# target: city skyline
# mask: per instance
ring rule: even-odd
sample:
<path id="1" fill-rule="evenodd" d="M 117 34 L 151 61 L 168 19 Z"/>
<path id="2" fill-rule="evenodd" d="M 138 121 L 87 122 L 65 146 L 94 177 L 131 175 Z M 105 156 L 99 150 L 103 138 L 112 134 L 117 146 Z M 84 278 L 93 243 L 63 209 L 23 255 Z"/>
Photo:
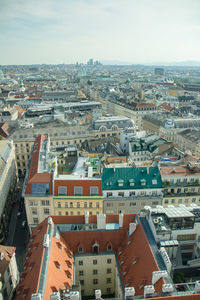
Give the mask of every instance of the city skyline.
<path id="1" fill-rule="evenodd" d="M 145 0 L 140 1 L 120 0 L 99 1 L 95 0 L 77 0 L 72 2 L 61 0 L 57 4 L 55 0 L 33 1 L 24 1 L 0 0 L 1 7 L 0 16 L 0 37 L 1 41 L 0 50 L 0 64 L 53 64 L 82 62 L 86 63 L 90 57 L 103 61 L 113 60 L 129 62 L 135 64 L 166 63 L 188 61 L 200 61 L 200 42 L 199 38 L 200 28 L 200 2 L 196 0 L 151 1 Z"/>

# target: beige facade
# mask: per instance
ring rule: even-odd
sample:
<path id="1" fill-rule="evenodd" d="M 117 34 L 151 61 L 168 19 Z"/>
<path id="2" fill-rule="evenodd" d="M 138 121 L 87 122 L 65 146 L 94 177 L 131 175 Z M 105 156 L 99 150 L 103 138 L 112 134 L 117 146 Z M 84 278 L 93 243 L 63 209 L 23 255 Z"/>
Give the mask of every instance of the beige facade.
<path id="1" fill-rule="evenodd" d="M 27 220 L 29 227 L 30 231 L 40 223 L 46 218 L 50 215 L 54 215 L 55 213 L 54 214 L 53 196 L 44 196 L 46 197 L 40 196 L 31 196 L 25 195 L 24 200 L 26 210 Z"/>
<path id="2" fill-rule="evenodd" d="M 66 126 L 61 126 L 55 127 L 51 124 L 48 125 L 43 127 L 33 128 L 22 128 L 15 131 L 10 137 L 14 140 L 16 155 L 17 168 L 20 175 L 25 174 L 32 145 L 34 144 L 35 137 L 41 134 L 49 134 L 51 139 L 50 146 L 54 147 L 58 146 L 67 145 L 74 145 L 74 143 L 78 147 L 86 140 L 93 139 L 96 137 L 102 137 L 115 136 L 120 135 L 120 130 L 112 130 L 100 131 L 94 130 L 90 131 L 88 128 L 88 125 L 74 126 L 68 127 L 66 130 Z"/>
<path id="3" fill-rule="evenodd" d="M 10 221 L 11 211 L 13 202 L 13 192 L 14 192 L 17 181 L 15 154 L 14 146 L 12 141 L 3 140 L 1 141 L 0 142 L 0 214 L 1 218 L 0 227 L 0 242 L 3 242 L 7 237 L 8 232 L 8 228 Z"/>
<path id="4" fill-rule="evenodd" d="M 122 299 L 122 288 L 120 284 L 119 275 L 115 255 L 112 253 L 100 253 L 97 255 L 83 255 L 79 254 L 75 256 L 75 280 L 80 281 L 81 287 L 81 292 L 82 296 L 87 295 L 93 296 L 96 289 L 97 290 L 101 290 L 102 295 L 112 295 L 117 298 Z"/>
<path id="5" fill-rule="evenodd" d="M 1 256 L 0 261 L 0 269 L 1 273 L 0 284 L 0 299 L 6 300 L 10 300 L 13 299 L 13 295 L 16 287 L 19 282 L 19 274 L 16 261 L 15 253 L 13 253 L 14 249 L 14 247 L 12 247 L 0 245 Z M 8 252 L 12 253 L 11 259 L 9 256 L 8 256 Z"/>
<path id="6" fill-rule="evenodd" d="M 163 190 L 163 198 L 162 205 L 165 207 L 169 206 L 167 205 L 172 205 L 177 206 L 181 204 L 188 206 L 193 203 L 199 205 L 200 203 L 200 189 L 199 185 L 200 179 L 200 173 L 196 172 L 197 173 L 188 170 L 189 175 L 188 173 L 187 175 L 187 167 L 181 169 L 181 167 L 173 168 L 171 166 L 171 173 L 167 174 L 163 174 L 164 170 L 168 168 L 169 167 L 164 167 L 160 169 L 162 170 L 161 171 Z"/>
<path id="7" fill-rule="evenodd" d="M 95 214 L 103 213 L 103 197 L 101 196 L 55 196 L 53 200 L 54 202 L 54 214 L 57 215 L 83 215 L 86 210 L 92 215 L 97 215 Z"/>

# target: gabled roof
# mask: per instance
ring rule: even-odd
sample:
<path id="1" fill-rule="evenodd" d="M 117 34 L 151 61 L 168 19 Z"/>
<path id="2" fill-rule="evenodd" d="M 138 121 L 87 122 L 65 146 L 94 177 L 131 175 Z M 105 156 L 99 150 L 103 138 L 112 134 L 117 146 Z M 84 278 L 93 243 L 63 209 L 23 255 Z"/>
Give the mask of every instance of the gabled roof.
<path id="1" fill-rule="evenodd" d="M 132 236 L 128 236 L 129 224 L 135 221 L 136 215 L 132 214 L 128 214 L 123 216 L 123 227 L 116 230 L 71 231 L 61 232 L 59 236 L 53 236 L 51 244 L 48 268 L 47 273 L 45 289 L 45 295 L 44 299 L 50 299 L 50 294 L 60 289 L 64 289 L 72 285 L 73 271 L 73 255 L 78 254 L 78 245 L 81 244 L 84 250 L 84 254 L 92 254 L 92 247 L 95 241 L 98 241 L 100 253 L 107 253 L 107 245 L 112 243 L 112 252 L 116 253 L 117 260 L 123 287 L 128 286 L 134 286 L 137 295 L 143 295 L 144 291 L 144 285 L 151 285 L 152 277 L 152 272 L 160 270 L 158 266 L 141 224 L 140 222 Z M 35 228 L 30 238 L 30 242 L 28 248 L 24 265 L 25 270 L 21 273 L 21 278 L 23 278 L 17 288 L 17 295 L 16 300 L 23 299 L 23 294 L 27 292 L 26 299 L 29 300 L 32 293 L 38 292 L 38 287 L 44 251 L 43 244 L 44 235 L 47 231 L 47 218 L 42 223 Z M 55 226 L 61 224 L 84 224 L 84 216 L 53 216 L 52 219 L 54 233 L 55 231 Z M 106 215 L 106 223 L 119 223 L 119 215 Z M 156 292 L 160 292 L 164 283 L 163 277 L 154 285 Z M 94 215 L 89 217 L 89 223 L 96 223 L 98 217 Z M 33 268 L 29 271 L 30 265 Z"/>
<path id="2" fill-rule="evenodd" d="M 126 167 L 124 168 L 105 168 L 103 169 L 102 180 L 102 190 L 113 190 L 136 189 L 159 188 L 162 186 L 160 172 L 158 168 L 159 167 L 141 167 L 137 168 L 133 167 Z M 144 185 L 141 184 L 143 179 L 146 180 L 146 184 Z M 119 184 L 119 180 L 123 180 L 123 183 Z M 131 183 L 134 182 L 134 187 Z"/>

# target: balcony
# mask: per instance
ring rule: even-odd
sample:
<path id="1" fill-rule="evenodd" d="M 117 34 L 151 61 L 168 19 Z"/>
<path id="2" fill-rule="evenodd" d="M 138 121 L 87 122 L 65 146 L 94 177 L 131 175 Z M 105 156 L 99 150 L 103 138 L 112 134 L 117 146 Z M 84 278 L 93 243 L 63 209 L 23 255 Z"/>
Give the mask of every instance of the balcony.
<path id="1" fill-rule="evenodd" d="M 165 187 L 169 188 L 167 187 L 191 187 L 195 186 L 193 187 L 198 187 L 200 184 L 199 180 L 197 180 L 193 182 L 183 182 L 175 183 L 171 183 L 168 181 L 166 181 L 162 182 L 162 186 L 163 188 Z"/>

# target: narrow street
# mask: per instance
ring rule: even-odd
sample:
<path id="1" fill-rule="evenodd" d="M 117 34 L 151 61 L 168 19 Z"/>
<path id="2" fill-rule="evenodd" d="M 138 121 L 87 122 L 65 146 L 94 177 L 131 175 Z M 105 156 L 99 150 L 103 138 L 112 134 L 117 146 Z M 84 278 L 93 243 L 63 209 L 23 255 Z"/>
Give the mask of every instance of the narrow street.
<path id="1" fill-rule="evenodd" d="M 25 209 L 24 205 L 23 200 L 21 197 L 21 184 L 20 187 L 16 189 L 16 191 L 14 195 L 13 196 L 13 201 L 14 199 L 12 214 L 9 229 L 9 235 L 6 244 L 10 246 L 15 246 L 16 248 L 16 259 L 18 267 L 19 272 L 21 273 L 23 266 L 24 259 L 29 238 L 29 229 L 27 225 L 27 222 Z M 23 221 L 26 221 L 25 226 L 23 226 Z"/>

